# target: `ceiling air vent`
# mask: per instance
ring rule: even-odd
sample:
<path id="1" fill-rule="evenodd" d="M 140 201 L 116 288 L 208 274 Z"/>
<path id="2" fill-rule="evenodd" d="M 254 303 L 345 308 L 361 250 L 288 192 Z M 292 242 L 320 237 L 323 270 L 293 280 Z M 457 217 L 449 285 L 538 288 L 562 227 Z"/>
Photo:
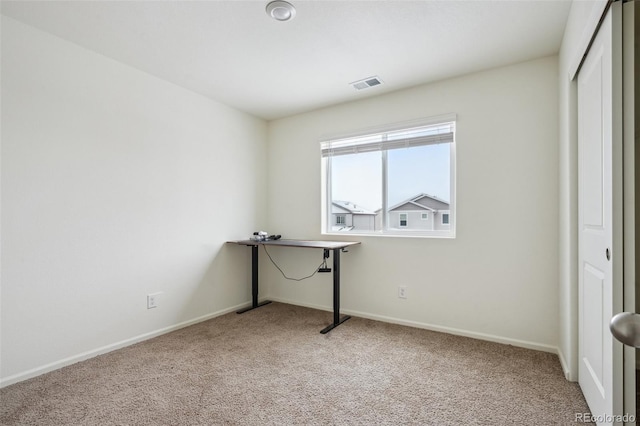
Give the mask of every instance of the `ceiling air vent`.
<path id="1" fill-rule="evenodd" d="M 365 79 L 350 83 L 354 88 L 358 90 L 362 90 L 368 88 L 382 84 L 382 80 L 379 77 L 375 76 L 374 77 L 370 77 Z"/>

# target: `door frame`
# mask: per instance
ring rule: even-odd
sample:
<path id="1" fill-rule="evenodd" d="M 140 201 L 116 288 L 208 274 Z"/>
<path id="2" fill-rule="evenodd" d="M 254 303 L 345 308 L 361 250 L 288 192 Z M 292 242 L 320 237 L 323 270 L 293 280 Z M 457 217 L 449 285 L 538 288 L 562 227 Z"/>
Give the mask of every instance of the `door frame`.
<path id="1" fill-rule="evenodd" d="M 636 83 L 635 73 L 640 71 L 640 59 L 633 43 L 640 45 L 640 6 L 634 1 L 623 3 L 622 30 L 623 105 L 623 168 L 624 224 L 624 265 L 623 269 L 624 279 L 624 311 L 637 313 L 640 306 L 636 298 L 640 295 L 640 290 L 636 289 L 636 253 L 640 253 L 640 240 L 639 236 L 640 228 L 636 227 L 636 216 L 640 211 L 636 208 L 637 192 L 640 188 L 640 175 L 635 173 L 636 165 L 640 163 L 640 150 L 635 149 L 636 134 L 636 123 L 640 118 L 640 84 Z M 624 346 L 624 407 L 625 413 L 632 413 L 637 415 L 636 398 L 637 387 L 636 378 L 636 369 L 640 367 L 637 354 L 640 350 Z"/>

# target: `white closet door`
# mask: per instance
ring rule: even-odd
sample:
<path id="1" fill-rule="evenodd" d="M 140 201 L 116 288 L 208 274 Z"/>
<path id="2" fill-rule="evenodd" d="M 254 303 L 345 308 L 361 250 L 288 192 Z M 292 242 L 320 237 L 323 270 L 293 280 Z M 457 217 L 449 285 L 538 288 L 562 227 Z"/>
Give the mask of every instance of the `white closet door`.
<path id="1" fill-rule="evenodd" d="M 617 208 L 614 204 L 615 192 L 614 166 L 621 167 L 614 144 L 622 142 L 616 138 L 615 105 L 616 100 L 614 74 L 615 70 L 614 43 L 614 15 L 618 12 L 612 9 L 608 13 L 592 45 L 578 76 L 578 127 L 579 267 L 579 382 L 593 415 L 605 419 L 598 424 L 611 424 L 606 417 L 620 413 L 621 383 L 617 383 L 616 369 L 622 369 L 622 350 L 619 343 L 614 341 L 608 327 L 610 319 L 621 310 L 622 282 L 614 281 L 614 262 L 622 262 L 622 252 L 615 247 Z"/>

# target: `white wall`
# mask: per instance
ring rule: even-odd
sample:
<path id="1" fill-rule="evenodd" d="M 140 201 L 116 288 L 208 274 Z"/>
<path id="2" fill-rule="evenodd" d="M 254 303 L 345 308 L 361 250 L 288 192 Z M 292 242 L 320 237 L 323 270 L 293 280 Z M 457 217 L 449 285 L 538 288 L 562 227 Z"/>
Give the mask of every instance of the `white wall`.
<path id="1" fill-rule="evenodd" d="M 559 56 L 559 222 L 559 354 L 567 380 L 578 381 L 578 311 L 577 222 L 577 93 L 575 82 L 571 81 L 572 74 L 577 66 L 593 33 L 604 8 L 607 0 L 573 1 L 571 8 Z"/>
<path id="2" fill-rule="evenodd" d="M 555 352 L 558 340 L 558 57 L 548 57 L 337 106 L 269 122 L 269 204 L 268 231 L 289 238 L 320 238 L 320 140 L 323 134 L 331 134 L 454 112 L 457 116 L 457 237 L 453 239 L 435 239 L 384 237 L 346 237 L 363 243 L 342 256 L 342 311 L 365 316 L 443 330 Z M 276 300 L 331 309 L 331 278 L 327 273 L 299 283 L 284 280 L 273 267 L 263 264 L 269 296 Z M 299 277 L 310 273 L 322 259 L 321 252 L 273 248 L 272 255 L 289 275 Z M 398 285 L 408 286 L 408 300 L 397 299 Z"/>
<path id="3" fill-rule="evenodd" d="M 249 280 L 249 250 L 223 244 L 228 239 L 246 238 L 250 230 L 264 227 L 266 132 L 265 122 L 7 18 L 2 17 L 2 122 L 1 197 L 2 205 L 1 342 L 0 377 L 5 385 L 161 331 L 227 310 L 250 300 Z M 146 310 L 146 294 L 163 291 L 158 309 Z"/>

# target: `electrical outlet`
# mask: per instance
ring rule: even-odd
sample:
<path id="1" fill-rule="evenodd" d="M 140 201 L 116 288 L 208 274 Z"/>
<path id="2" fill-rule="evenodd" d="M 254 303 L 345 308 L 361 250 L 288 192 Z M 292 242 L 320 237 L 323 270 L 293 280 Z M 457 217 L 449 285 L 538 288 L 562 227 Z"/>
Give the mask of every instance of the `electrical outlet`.
<path id="1" fill-rule="evenodd" d="M 161 293 L 148 294 L 147 297 L 147 309 L 150 309 L 155 308 L 159 306 L 159 302 L 160 296 L 163 293 L 159 292 Z"/>
<path id="2" fill-rule="evenodd" d="M 407 299 L 407 287 L 405 286 L 399 286 L 398 289 L 398 298 L 405 299 Z"/>

